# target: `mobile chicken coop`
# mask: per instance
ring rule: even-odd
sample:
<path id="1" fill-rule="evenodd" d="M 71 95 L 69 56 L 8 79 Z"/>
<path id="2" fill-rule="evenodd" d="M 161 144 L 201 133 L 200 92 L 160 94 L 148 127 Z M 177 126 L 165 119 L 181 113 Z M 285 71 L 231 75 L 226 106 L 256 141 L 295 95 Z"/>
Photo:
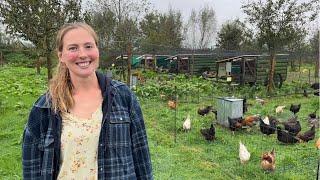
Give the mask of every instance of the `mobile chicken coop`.
<path id="1" fill-rule="evenodd" d="M 215 63 L 218 57 L 214 54 L 178 54 L 167 58 L 169 65 L 169 72 L 178 73 L 185 73 L 200 74 L 204 72 L 205 71 L 215 71 L 216 67 Z"/>
<path id="2" fill-rule="evenodd" d="M 250 84 L 264 84 L 268 81 L 268 77 L 270 68 L 270 55 L 243 55 L 216 61 L 216 65 L 217 79 L 222 79 L 227 77 L 231 77 L 233 82 L 241 84 L 249 83 Z M 276 61 L 274 75 L 274 81 L 276 86 L 280 88 L 282 85 L 283 81 L 285 81 L 287 76 L 287 72 L 288 60 L 289 54 L 276 54 Z"/>

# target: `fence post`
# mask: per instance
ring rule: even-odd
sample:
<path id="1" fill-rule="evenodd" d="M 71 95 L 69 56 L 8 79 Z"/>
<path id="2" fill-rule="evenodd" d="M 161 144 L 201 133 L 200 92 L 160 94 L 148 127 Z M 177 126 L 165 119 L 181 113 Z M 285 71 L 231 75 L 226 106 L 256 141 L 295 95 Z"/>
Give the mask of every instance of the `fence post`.
<path id="1" fill-rule="evenodd" d="M 177 114 L 178 102 L 177 87 L 176 85 L 175 88 L 175 100 L 176 104 L 175 111 L 175 126 L 174 130 L 175 128 L 174 135 L 174 141 L 176 144 L 177 132 Z"/>

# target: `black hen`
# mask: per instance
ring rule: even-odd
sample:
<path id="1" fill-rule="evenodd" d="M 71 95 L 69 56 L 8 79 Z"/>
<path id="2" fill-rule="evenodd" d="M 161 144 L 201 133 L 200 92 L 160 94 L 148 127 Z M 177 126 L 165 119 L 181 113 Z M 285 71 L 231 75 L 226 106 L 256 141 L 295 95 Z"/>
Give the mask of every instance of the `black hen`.
<path id="1" fill-rule="evenodd" d="M 291 109 L 289 110 L 295 114 L 299 112 L 301 105 L 302 104 L 295 105 L 291 104 L 290 108 Z"/>
<path id="2" fill-rule="evenodd" d="M 202 135 L 203 135 L 205 139 L 209 141 L 213 141 L 215 138 L 215 128 L 212 123 L 211 126 L 209 129 L 201 129 L 200 131 Z"/>
<path id="3" fill-rule="evenodd" d="M 265 123 L 264 122 L 261 118 L 260 118 L 259 122 L 260 120 L 260 130 L 262 133 L 267 135 L 274 134 L 276 130 L 277 121 L 274 117 L 270 116 L 268 116 L 269 120 L 269 125 Z"/>
<path id="4" fill-rule="evenodd" d="M 212 106 L 208 106 L 202 109 L 200 107 L 198 110 L 198 114 L 202 116 L 206 115 L 212 111 L 213 111 L 213 110 Z"/>
<path id="5" fill-rule="evenodd" d="M 311 117 L 312 119 L 316 118 L 316 113 L 318 109 L 317 109 L 312 113 L 311 113 L 308 115 L 310 119 Z"/>
<path id="6" fill-rule="evenodd" d="M 307 131 L 303 134 L 298 134 L 297 137 L 302 140 L 302 141 L 307 142 L 314 139 L 315 137 L 315 126 L 316 125 L 312 126 L 310 130 Z"/>
<path id="7" fill-rule="evenodd" d="M 242 117 L 236 118 L 232 118 L 228 117 L 229 127 L 229 128 L 234 134 L 234 131 L 242 127 L 242 121 L 243 121 Z"/>
<path id="8" fill-rule="evenodd" d="M 296 135 L 301 131 L 301 126 L 299 121 L 297 120 L 297 116 L 294 117 L 285 122 L 283 122 L 283 123 L 285 130 L 286 130 L 290 133 L 295 136 Z"/>
<path id="9" fill-rule="evenodd" d="M 314 90 L 320 89 L 320 87 L 319 83 L 313 83 L 311 86 L 311 88 L 316 89 Z"/>
<path id="10" fill-rule="evenodd" d="M 291 134 L 287 132 L 282 130 L 281 127 L 278 126 L 277 129 L 277 138 L 280 142 L 292 144 L 298 142 L 298 139 L 294 136 Z"/>
<path id="11" fill-rule="evenodd" d="M 308 97 L 308 94 L 305 88 L 303 91 L 303 95 L 304 97 Z"/>

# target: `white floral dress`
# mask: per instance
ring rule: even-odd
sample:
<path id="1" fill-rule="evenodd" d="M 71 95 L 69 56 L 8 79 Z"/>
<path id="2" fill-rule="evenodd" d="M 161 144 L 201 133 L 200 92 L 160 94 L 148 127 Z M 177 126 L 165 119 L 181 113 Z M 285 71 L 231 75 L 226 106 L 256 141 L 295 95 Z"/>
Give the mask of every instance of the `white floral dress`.
<path id="1" fill-rule="evenodd" d="M 94 180 L 98 178 L 97 172 L 97 156 L 99 136 L 101 128 L 102 112 L 101 106 L 92 114 L 91 118 L 86 119 L 77 117 L 70 113 L 66 113 L 62 114 L 62 123 L 61 144 L 60 167 L 58 178 L 62 180 L 66 179 L 71 180 L 73 179 Z"/>

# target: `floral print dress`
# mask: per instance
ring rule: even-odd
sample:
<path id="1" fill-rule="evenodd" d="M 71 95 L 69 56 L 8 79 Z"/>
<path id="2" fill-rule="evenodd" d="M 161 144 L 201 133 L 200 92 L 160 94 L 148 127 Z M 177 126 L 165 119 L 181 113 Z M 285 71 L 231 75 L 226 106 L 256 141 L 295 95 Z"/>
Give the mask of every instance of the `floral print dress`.
<path id="1" fill-rule="evenodd" d="M 71 180 L 73 179 L 94 180 L 98 178 L 97 169 L 97 155 L 99 136 L 101 128 L 101 122 L 103 114 L 101 106 L 92 114 L 91 118 L 86 119 L 77 117 L 70 113 L 62 113 L 62 118 L 61 149 L 60 168 L 58 179 L 64 180 L 65 179 Z"/>

